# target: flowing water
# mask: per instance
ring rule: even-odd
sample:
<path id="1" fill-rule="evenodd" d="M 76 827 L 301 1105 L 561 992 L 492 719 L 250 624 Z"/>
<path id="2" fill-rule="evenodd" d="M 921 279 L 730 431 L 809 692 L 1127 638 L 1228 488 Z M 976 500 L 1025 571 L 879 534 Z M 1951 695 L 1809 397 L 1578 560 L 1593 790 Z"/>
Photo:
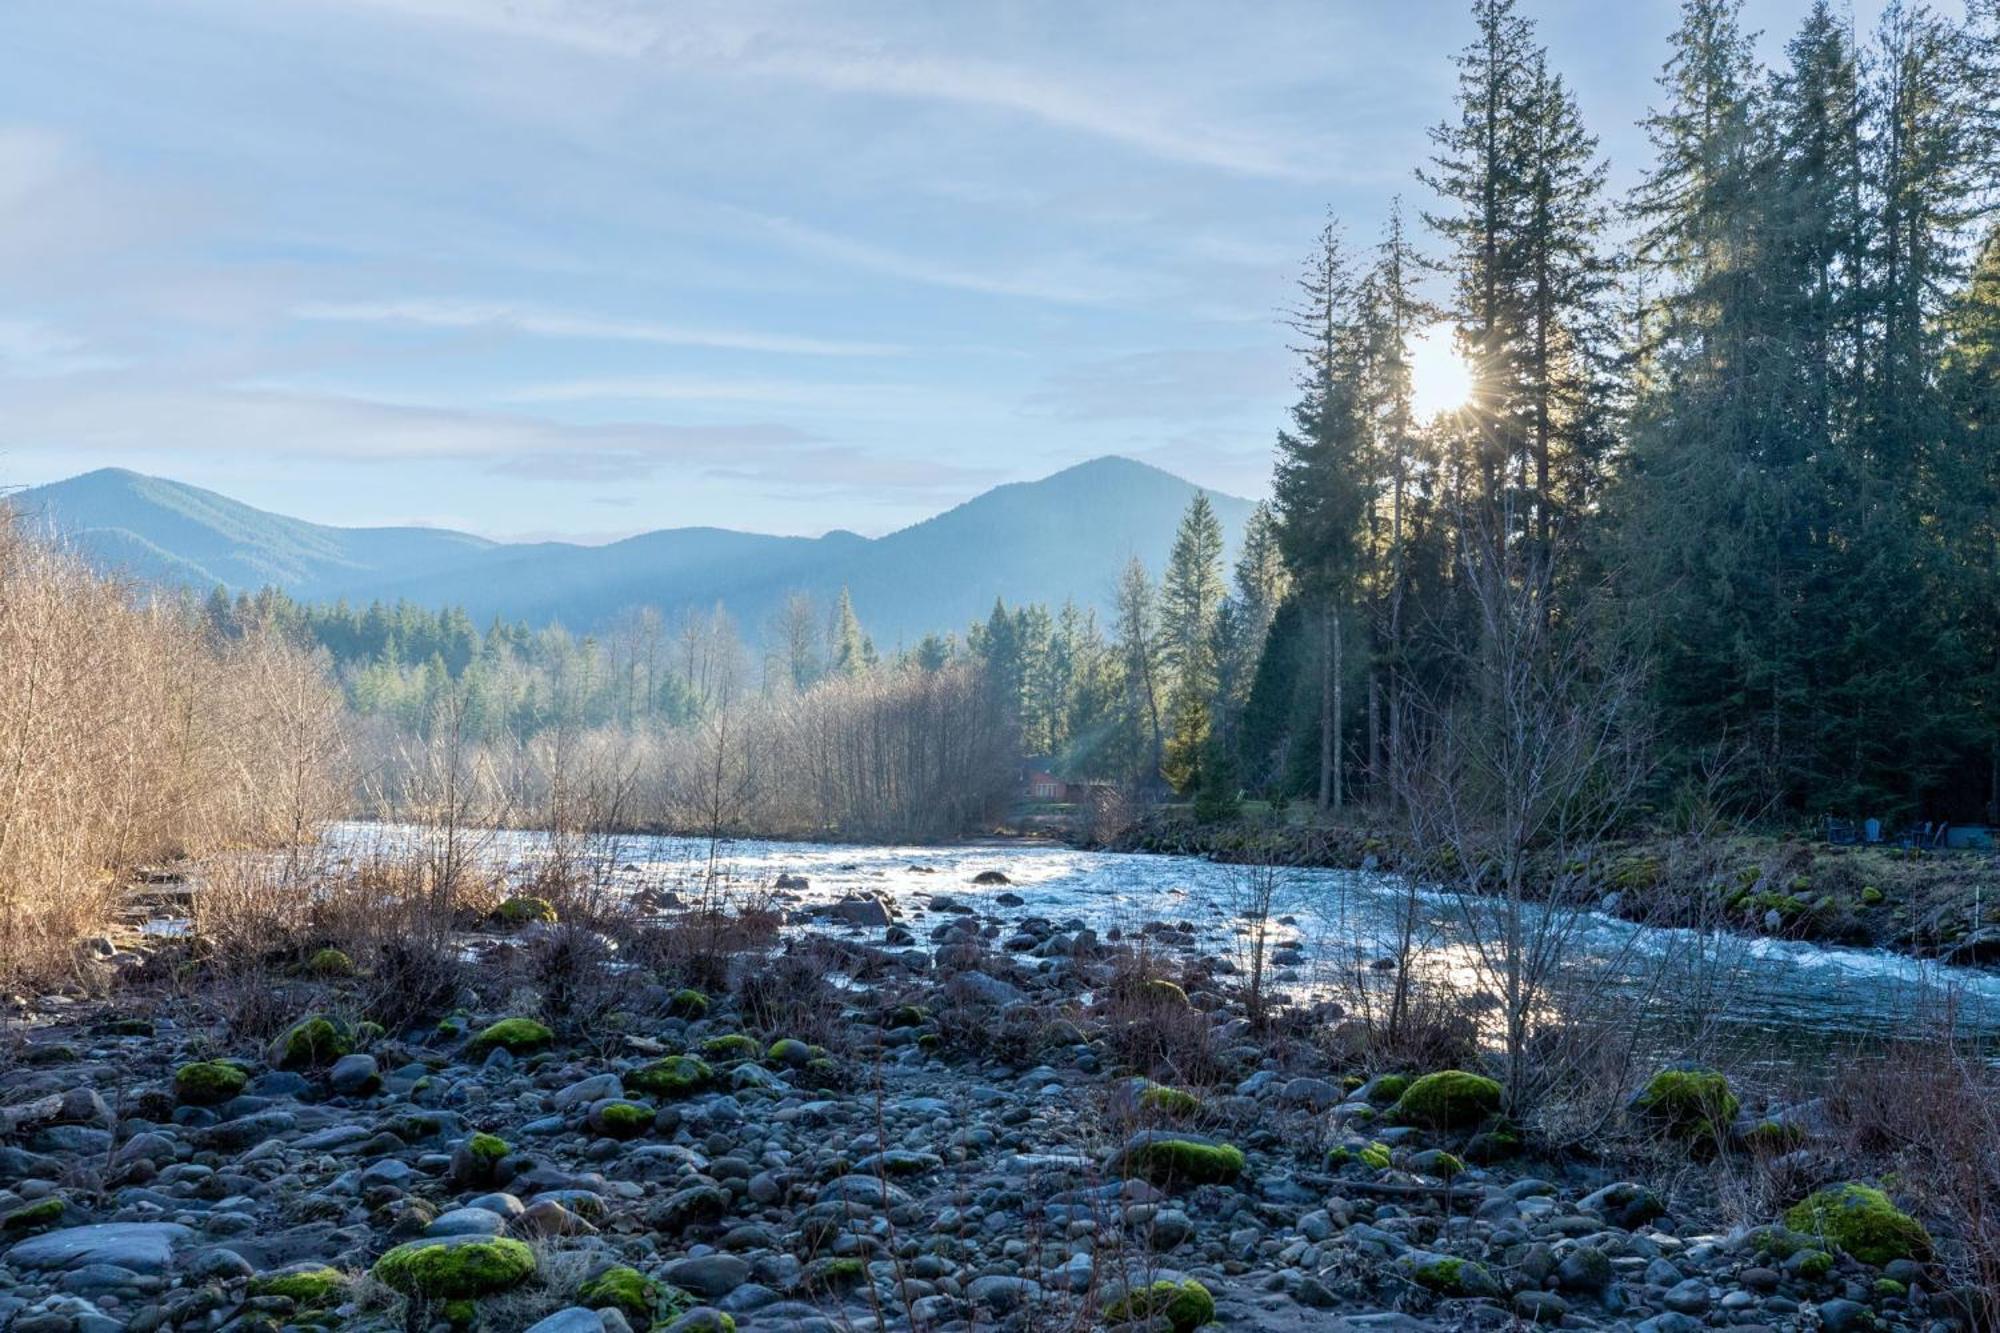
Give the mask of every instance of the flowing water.
<path id="1" fill-rule="evenodd" d="M 749 840 L 713 844 L 699 839 L 632 836 L 593 848 L 614 891 L 671 890 L 686 898 L 719 881 L 738 902 L 767 897 L 780 874 L 803 877 L 808 887 L 783 892 L 780 903 L 799 909 L 860 893 L 887 899 L 919 936 L 946 917 L 929 905 L 943 896 L 1008 923 L 1034 916 L 1128 935 L 1152 922 L 1184 924 L 1193 931 L 1192 951 L 1248 963 L 1246 910 L 1256 907 L 1258 879 L 1247 869 L 1190 857 L 1092 852 L 1028 841 L 936 846 L 838 845 Z M 2000 972 L 1927 963 L 1884 951 L 1642 926 L 1603 914 L 1589 913 L 1562 922 L 1568 978 L 1606 1004 L 1655 1030 L 1662 1051 L 1701 1032 L 1741 1058 L 1797 1070 L 1866 1039 L 1904 1034 L 1948 1008 L 1961 1030 L 2000 1038 Z M 1267 953 L 1289 944 L 1298 961 L 1275 969 L 1272 986 L 1293 998 L 1334 998 L 1363 1004 L 1387 982 L 1380 966 L 1406 918 L 1417 922 L 1417 966 L 1469 996 L 1490 989 L 1491 973 L 1479 966 L 1479 938 L 1493 935 L 1480 907 L 1438 890 L 1411 892 L 1402 877 L 1383 872 L 1287 869 L 1271 883 Z M 492 834 L 485 853 L 523 873 L 549 853 L 548 839 L 537 833 Z M 418 835 L 394 826 L 355 824 L 336 829 L 334 843 L 345 855 L 391 848 Z M 1005 885 L 974 885 L 973 878 L 989 870 L 1007 876 Z"/>

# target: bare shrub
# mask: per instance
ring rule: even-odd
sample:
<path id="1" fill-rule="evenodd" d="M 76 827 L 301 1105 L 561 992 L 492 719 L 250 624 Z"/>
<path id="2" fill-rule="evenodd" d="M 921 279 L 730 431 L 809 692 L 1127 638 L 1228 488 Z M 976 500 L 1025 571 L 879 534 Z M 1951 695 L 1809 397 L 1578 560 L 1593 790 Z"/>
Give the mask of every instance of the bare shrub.
<path id="1" fill-rule="evenodd" d="M 1893 1174 L 1899 1191 L 1911 1197 L 1926 1215 L 1944 1222 L 1941 1234 L 1949 1237 L 1941 1257 L 1955 1283 L 1988 1294 L 2000 1292 L 2000 1076 L 1989 1037 L 1983 1042 L 1960 1022 L 1950 1002 L 1913 1018 L 1914 1037 L 1860 1052 L 1843 1062 L 1843 1076 L 1832 1086 L 1827 1103 L 1831 1121 L 1852 1160 L 1873 1174 Z M 2000 1309 L 1987 1309 L 1984 1318 L 2000 1315 Z"/>
<path id="2" fill-rule="evenodd" d="M 236 846 L 281 846 L 306 839 L 335 808 L 338 705 L 322 660 L 258 625 L 216 635 L 186 603 L 142 599 L 131 587 L 92 574 L 73 558 L 33 539 L 17 519 L 0 512 L 0 780 L 0 966 L 5 978 L 48 981 L 78 974 L 70 942 L 104 923 L 119 894 L 120 877 L 136 866 Z"/>

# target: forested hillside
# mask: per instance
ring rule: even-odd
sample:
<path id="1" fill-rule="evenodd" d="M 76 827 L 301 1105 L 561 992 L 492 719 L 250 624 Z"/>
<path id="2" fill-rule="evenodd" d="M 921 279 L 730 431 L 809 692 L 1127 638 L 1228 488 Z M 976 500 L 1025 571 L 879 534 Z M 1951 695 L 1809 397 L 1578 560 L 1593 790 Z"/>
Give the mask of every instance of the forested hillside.
<path id="1" fill-rule="evenodd" d="M 1613 198 L 1595 134 L 1527 18 L 1508 0 L 1480 0 L 1453 107 L 1432 132 L 1434 158 L 1414 168 L 1437 201 L 1359 248 L 1333 226 L 1319 239 L 1300 289 L 1301 399 L 1278 444 L 1275 530 L 1294 583 L 1241 713 L 1239 756 L 1253 791 L 1388 797 L 1394 776 L 1474 691 L 1491 703 L 1495 645 L 1526 623 L 1551 654 L 1581 656 L 1599 674 L 1640 669 L 1657 805 L 1722 801 L 1743 815 L 1799 809 L 1993 820 L 2000 795 L 2000 391 L 2000 238 L 1989 221 L 1996 201 L 1995 28 L 1985 7 L 1963 24 L 1918 6 L 1892 4 L 1876 30 L 1858 39 L 1841 10 L 1816 4 L 1774 68 L 1762 65 L 1736 0 L 1685 0 L 1646 127 L 1656 154 L 1634 194 Z M 1412 414 L 1407 346 L 1417 328 L 1439 316 L 1452 323 L 1476 386 L 1464 408 L 1424 422 Z"/>

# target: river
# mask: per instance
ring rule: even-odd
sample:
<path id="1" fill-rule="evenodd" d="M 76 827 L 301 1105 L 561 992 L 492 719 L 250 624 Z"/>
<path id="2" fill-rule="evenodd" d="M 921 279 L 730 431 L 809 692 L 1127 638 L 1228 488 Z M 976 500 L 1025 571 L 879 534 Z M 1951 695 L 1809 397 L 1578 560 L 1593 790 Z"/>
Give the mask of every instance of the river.
<path id="1" fill-rule="evenodd" d="M 1185 923 L 1194 933 L 1181 952 L 1220 955 L 1248 969 L 1245 908 L 1255 906 L 1255 880 L 1245 868 L 1188 857 L 1084 851 L 1048 843 L 1011 841 L 940 846 L 850 845 L 629 836 L 595 847 L 613 891 L 698 893 L 711 872 L 739 902 L 765 898 L 780 875 L 802 876 L 808 886 L 781 894 L 781 905 L 801 909 L 854 894 L 877 895 L 891 903 L 921 939 L 944 916 L 929 905 L 942 896 L 1010 922 L 1033 915 L 1129 935 L 1149 922 Z M 1662 1052 L 1680 1045 L 1792 1071 L 1826 1066 L 1828 1054 L 1905 1033 L 1950 1007 L 1961 1031 L 2000 1038 L 2000 973 L 1924 962 L 1884 951 L 1644 926 L 1600 913 L 1585 913 L 1561 922 L 1567 984 L 1621 1015 L 1619 1022 L 1647 1024 Z M 1391 954 L 1405 912 L 1418 922 L 1417 968 L 1471 996 L 1491 987 L 1476 941 L 1492 934 L 1479 906 L 1437 889 L 1411 895 L 1402 877 L 1382 872 L 1288 868 L 1272 888 L 1267 954 L 1287 944 L 1298 961 L 1274 970 L 1273 987 L 1295 999 L 1329 998 L 1362 1005 L 1386 984 L 1387 972 L 1371 965 Z M 396 825 L 348 824 L 334 830 L 333 843 L 344 856 L 391 849 L 417 835 Z M 548 839 L 538 833 L 492 833 L 485 853 L 521 872 L 547 853 Z M 976 885 L 973 878 L 990 870 L 1007 876 L 1006 885 Z"/>

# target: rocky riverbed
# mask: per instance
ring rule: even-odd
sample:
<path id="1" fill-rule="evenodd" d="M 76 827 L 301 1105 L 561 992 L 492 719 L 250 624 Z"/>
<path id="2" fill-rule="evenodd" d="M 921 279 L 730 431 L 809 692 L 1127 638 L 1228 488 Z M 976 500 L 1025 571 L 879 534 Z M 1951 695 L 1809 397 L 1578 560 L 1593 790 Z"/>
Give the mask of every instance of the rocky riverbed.
<path id="1" fill-rule="evenodd" d="M 1378 1071 L 1324 1036 L 1336 1014 L 1256 1029 L 1191 930 L 1147 922 L 1124 940 L 940 885 L 921 902 L 852 897 L 799 918 L 779 943 L 704 958 L 553 924 L 535 903 L 457 942 L 472 956 L 445 1015 L 383 1027 L 365 1018 L 371 957 L 316 953 L 270 975 L 269 995 L 286 1012 L 270 1036 L 139 966 L 107 995 L 29 998 L 0 1054 L 0 1328 L 16 1333 L 166 1329 L 819 1330 L 1354 1330 L 1547 1326 L 1646 1330 L 1971 1328 L 1968 1295 L 1948 1289 L 1937 1241 L 1868 1182 L 1850 1184 L 1816 1143 L 1817 1108 L 1758 1106 L 1703 1071 L 1671 1071 L 1639 1088 L 1622 1116 L 1650 1150 L 1629 1160 L 1539 1156 L 1533 1139 L 1498 1113 L 1498 1088 L 1473 1071 Z M 1785 1160 L 1801 1199 L 1768 1217 L 1728 1217 L 1715 1184 L 1751 1151 Z"/>

